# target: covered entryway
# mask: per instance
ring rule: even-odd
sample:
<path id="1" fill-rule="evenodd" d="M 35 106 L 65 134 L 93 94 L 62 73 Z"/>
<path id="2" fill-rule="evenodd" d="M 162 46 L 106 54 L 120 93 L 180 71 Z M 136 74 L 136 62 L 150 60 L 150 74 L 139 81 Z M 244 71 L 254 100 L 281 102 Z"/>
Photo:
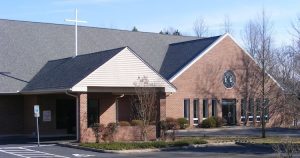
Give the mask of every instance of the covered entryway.
<path id="1" fill-rule="evenodd" d="M 236 99 L 222 99 L 222 114 L 223 124 L 226 125 L 236 125 Z"/>
<path id="2" fill-rule="evenodd" d="M 57 100 L 56 101 L 56 129 L 63 129 L 65 130 L 67 134 L 76 134 L 76 103 L 75 99 L 59 99 Z"/>

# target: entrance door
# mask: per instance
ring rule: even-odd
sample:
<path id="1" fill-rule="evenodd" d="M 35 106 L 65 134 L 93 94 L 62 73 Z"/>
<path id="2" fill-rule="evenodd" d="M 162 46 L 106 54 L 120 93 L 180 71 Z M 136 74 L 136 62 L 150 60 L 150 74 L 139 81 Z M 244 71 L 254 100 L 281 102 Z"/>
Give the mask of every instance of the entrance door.
<path id="1" fill-rule="evenodd" d="M 67 133 L 70 134 L 75 134 L 76 132 L 76 100 L 66 99 L 56 100 L 56 128 L 59 129 L 66 129 Z"/>
<path id="2" fill-rule="evenodd" d="M 222 115 L 223 123 L 226 125 L 236 125 L 236 100 L 234 99 L 222 99 Z"/>

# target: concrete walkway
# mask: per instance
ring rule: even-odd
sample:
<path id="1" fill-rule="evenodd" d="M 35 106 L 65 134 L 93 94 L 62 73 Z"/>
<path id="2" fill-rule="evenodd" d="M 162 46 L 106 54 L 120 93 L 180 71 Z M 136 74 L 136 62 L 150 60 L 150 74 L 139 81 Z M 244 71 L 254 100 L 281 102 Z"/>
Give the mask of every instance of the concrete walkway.
<path id="1" fill-rule="evenodd" d="M 185 130 L 180 130 L 176 131 L 175 135 L 178 137 L 191 136 L 261 136 L 261 128 L 247 127 L 240 126 L 236 126 L 234 127 L 226 127 L 209 129 L 205 129 L 201 128 Z M 285 136 L 296 137 L 300 137 L 300 129 L 279 128 L 267 128 L 266 133 L 267 136 L 280 136 L 284 137 Z"/>

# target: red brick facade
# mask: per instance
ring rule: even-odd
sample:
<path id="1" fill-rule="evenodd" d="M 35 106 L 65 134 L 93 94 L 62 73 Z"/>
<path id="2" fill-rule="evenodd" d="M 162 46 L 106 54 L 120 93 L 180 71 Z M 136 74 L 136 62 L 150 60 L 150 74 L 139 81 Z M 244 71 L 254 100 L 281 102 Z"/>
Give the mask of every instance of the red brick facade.
<path id="1" fill-rule="evenodd" d="M 243 82 L 240 76 L 244 74 L 243 65 L 243 58 L 249 58 L 243 51 L 231 38 L 227 36 L 217 45 L 179 76 L 172 83 L 177 88 L 177 92 L 165 94 L 165 93 L 160 94 L 157 101 L 159 105 L 158 110 L 158 120 L 163 120 L 167 117 L 180 118 L 184 117 L 184 99 L 190 99 L 189 119 L 190 125 L 194 124 L 193 115 L 194 111 L 193 106 L 193 99 L 199 99 L 199 111 L 196 112 L 199 114 L 198 124 L 203 120 L 203 99 L 208 99 L 208 117 L 212 116 L 212 99 L 217 99 L 216 115 L 222 118 L 222 107 L 221 103 L 222 99 L 236 99 L 236 115 L 237 125 L 240 125 L 241 111 L 241 101 L 242 97 L 240 88 Z M 58 130 L 56 123 L 56 99 L 69 99 L 76 100 L 76 98 L 63 94 L 47 95 L 0 96 L 0 134 L 10 134 L 23 133 L 30 134 L 35 132 L 35 121 L 33 115 L 33 106 L 37 104 L 40 105 L 41 111 L 46 110 L 52 111 L 51 116 L 52 120 L 49 122 L 43 122 L 40 117 L 41 134 L 66 134 L 65 130 Z M 80 121 L 79 125 L 80 139 L 81 142 L 90 142 L 95 141 L 95 137 L 91 128 L 88 127 L 88 99 L 96 99 L 99 103 L 99 120 L 101 124 L 114 123 L 118 121 L 130 121 L 132 119 L 132 112 L 130 106 L 130 95 L 121 96 L 121 94 L 103 93 L 77 93 L 79 108 L 79 115 Z M 140 136 L 135 127 L 121 127 L 115 137 L 118 140 L 137 140 Z M 230 89 L 225 88 L 222 81 L 223 75 L 226 70 L 233 70 L 236 76 L 236 86 Z M 156 130 L 154 134 L 151 132 L 151 139 L 155 137 Z M 253 61 L 250 62 L 253 67 L 257 67 Z M 270 123 L 276 123 L 271 120 Z"/>
<path id="2" fill-rule="evenodd" d="M 242 97 L 240 88 L 243 82 L 240 76 L 242 76 L 244 72 L 243 63 L 245 57 L 250 63 L 251 67 L 258 70 L 257 66 L 251 58 L 247 55 L 243 51 L 231 38 L 227 36 L 218 44 L 214 47 L 206 54 L 204 56 L 185 71 L 177 78 L 171 83 L 177 87 L 177 92 L 171 95 L 167 96 L 166 101 L 166 113 L 167 117 L 181 118 L 184 117 L 184 99 L 190 99 L 190 116 L 189 120 L 191 125 L 193 124 L 193 99 L 199 99 L 199 123 L 201 123 L 203 119 L 202 116 L 203 116 L 202 103 L 203 99 L 208 99 L 208 111 L 209 117 L 212 116 L 212 99 L 217 99 L 217 116 L 222 118 L 222 110 L 221 99 L 236 99 L 236 117 L 237 125 L 241 124 L 240 123 L 241 113 L 241 101 Z M 227 89 L 222 83 L 224 72 L 228 70 L 233 70 L 235 74 L 236 78 L 236 84 L 233 88 Z M 275 83 L 271 80 L 272 84 Z"/>

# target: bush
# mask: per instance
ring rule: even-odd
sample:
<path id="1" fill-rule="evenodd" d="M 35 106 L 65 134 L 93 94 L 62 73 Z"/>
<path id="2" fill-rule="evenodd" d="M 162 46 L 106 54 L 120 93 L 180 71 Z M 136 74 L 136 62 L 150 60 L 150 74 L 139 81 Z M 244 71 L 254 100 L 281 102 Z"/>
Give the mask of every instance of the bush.
<path id="1" fill-rule="evenodd" d="M 105 128 L 103 134 L 103 138 L 106 142 L 107 141 L 113 142 L 114 140 L 114 134 L 115 134 L 117 130 L 117 126 L 118 127 L 116 123 L 109 123 Z"/>
<path id="2" fill-rule="evenodd" d="M 132 120 L 131 122 L 131 126 L 143 126 L 143 121 L 141 120 Z"/>
<path id="3" fill-rule="evenodd" d="M 216 122 L 216 127 L 222 127 L 223 123 L 223 122 L 222 118 L 218 117 L 213 117 L 213 118 Z"/>
<path id="4" fill-rule="evenodd" d="M 147 142 L 122 142 L 104 143 L 98 143 L 100 144 L 94 143 L 83 143 L 79 145 L 81 146 L 98 149 L 111 150 L 121 150 L 138 149 L 161 148 L 172 147 L 187 146 L 191 144 L 206 144 L 207 142 L 203 140 L 199 139 L 182 139 L 184 140 L 180 140 L 172 142 L 159 141 Z"/>
<path id="5" fill-rule="evenodd" d="M 176 119 L 172 118 L 166 118 L 166 129 L 169 130 L 175 130 L 179 129 L 179 125 Z"/>
<path id="6" fill-rule="evenodd" d="M 215 128 L 216 126 L 216 120 L 212 117 L 210 117 L 202 121 L 202 128 Z"/>
<path id="7" fill-rule="evenodd" d="M 130 123 L 127 121 L 121 121 L 117 124 L 119 124 L 119 126 L 130 126 Z"/>
<path id="8" fill-rule="evenodd" d="M 187 127 L 188 121 L 187 119 L 183 118 L 178 118 L 177 121 L 179 125 L 180 129 L 185 129 Z"/>
<path id="9" fill-rule="evenodd" d="M 91 127 L 93 132 L 96 139 L 96 143 L 99 143 L 99 140 L 101 136 L 103 131 L 104 131 L 105 127 L 103 124 L 98 123 L 94 123 Z"/>

